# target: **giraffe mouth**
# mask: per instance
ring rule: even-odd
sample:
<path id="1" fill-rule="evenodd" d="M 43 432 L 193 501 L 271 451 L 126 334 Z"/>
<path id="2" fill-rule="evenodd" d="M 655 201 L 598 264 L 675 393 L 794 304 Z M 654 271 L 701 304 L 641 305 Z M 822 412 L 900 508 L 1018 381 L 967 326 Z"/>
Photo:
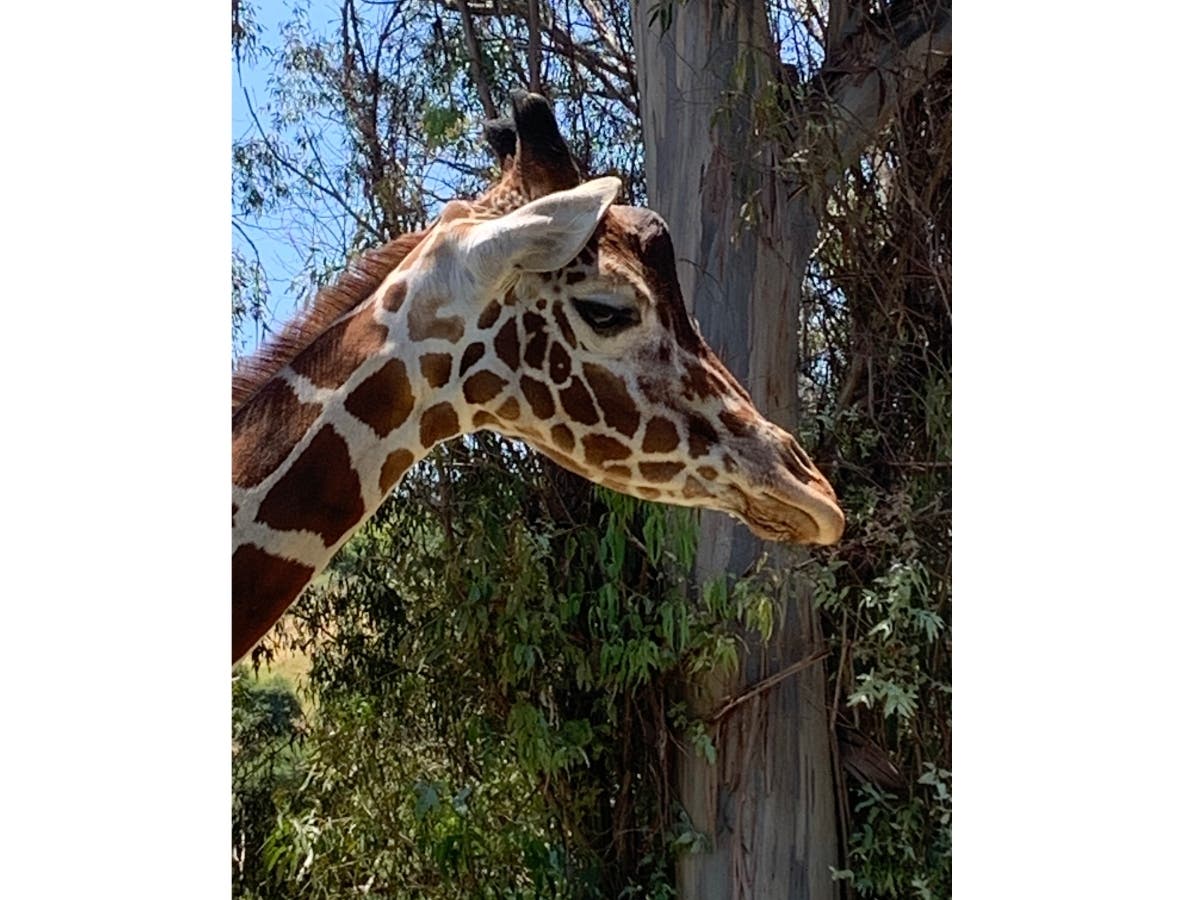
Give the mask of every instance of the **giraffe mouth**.
<path id="1" fill-rule="evenodd" d="M 736 508 L 731 511 L 759 538 L 779 542 L 815 545 L 832 545 L 839 541 L 845 528 L 845 518 L 832 488 L 824 478 L 819 476 L 805 483 L 786 477 L 776 479 L 773 484 L 750 487 L 735 487 Z"/>
<path id="2" fill-rule="evenodd" d="M 771 491 L 764 491 L 753 496 L 743 493 L 743 505 L 735 513 L 757 537 L 770 541 L 801 544 L 830 545 L 837 543 L 844 531 L 844 516 L 836 503 L 827 500 L 814 503 L 809 497 L 804 497 L 799 503 L 795 497 L 784 498 Z"/>

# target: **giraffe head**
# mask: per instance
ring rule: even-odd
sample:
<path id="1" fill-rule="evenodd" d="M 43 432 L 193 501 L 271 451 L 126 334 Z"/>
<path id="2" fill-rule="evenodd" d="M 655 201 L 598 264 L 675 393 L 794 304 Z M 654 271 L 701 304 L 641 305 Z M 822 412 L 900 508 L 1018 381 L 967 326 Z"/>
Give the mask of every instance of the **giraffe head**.
<path id="1" fill-rule="evenodd" d="M 456 283 L 433 293 L 456 298 L 440 306 L 436 314 L 463 322 L 456 367 L 461 385 L 457 432 L 489 429 L 526 442 L 565 468 L 620 492 L 662 502 L 721 510 L 745 522 L 760 538 L 827 545 L 840 539 L 845 522 L 832 488 L 790 434 L 766 420 L 698 333 L 681 297 L 671 240 L 663 219 L 651 211 L 615 204 L 621 181 L 604 177 L 582 184 L 545 99 L 524 93 L 515 98 L 515 124 L 493 126 L 488 139 L 501 155 L 505 176 L 478 204 L 451 204 L 435 229 L 434 246 L 445 262 L 434 269 L 455 274 Z"/>
<path id="2" fill-rule="evenodd" d="M 826 544 L 838 541 L 845 523 L 832 489 L 790 435 L 767 420 L 699 336 L 680 295 L 671 242 L 662 218 L 646 210 L 614 205 L 621 183 L 612 177 L 582 183 L 544 98 L 519 95 L 513 124 L 492 126 L 491 137 L 504 159 L 501 182 L 477 201 L 450 203 L 434 227 L 366 253 L 274 342 L 256 353 L 235 376 L 233 424 L 233 659 L 250 649 L 410 466 L 439 442 L 484 428 L 523 440 L 571 471 L 621 492 L 654 500 L 726 511 L 767 539 Z"/>

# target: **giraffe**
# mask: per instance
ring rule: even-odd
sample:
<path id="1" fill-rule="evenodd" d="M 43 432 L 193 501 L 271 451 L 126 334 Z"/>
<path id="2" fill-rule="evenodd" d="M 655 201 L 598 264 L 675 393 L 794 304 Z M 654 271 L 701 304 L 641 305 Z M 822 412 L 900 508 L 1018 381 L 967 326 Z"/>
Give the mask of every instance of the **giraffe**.
<path id="1" fill-rule="evenodd" d="M 663 219 L 649 210 L 615 204 L 622 182 L 609 176 L 583 182 L 544 97 L 516 91 L 513 120 L 488 123 L 484 134 L 502 161 L 500 182 L 475 201 L 451 201 L 433 226 L 366 253 L 287 330 L 235 372 L 232 436 L 233 476 L 232 654 L 235 662 L 251 649 L 409 469 L 439 443 L 485 428 L 522 441 L 572 472 L 619 492 L 654 501 L 720 510 L 737 517 L 764 539 L 819 544 L 836 543 L 845 525 L 833 489 L 789 433 L 766 420 L 698 333 L 680 294 L 671 242 Z"/>

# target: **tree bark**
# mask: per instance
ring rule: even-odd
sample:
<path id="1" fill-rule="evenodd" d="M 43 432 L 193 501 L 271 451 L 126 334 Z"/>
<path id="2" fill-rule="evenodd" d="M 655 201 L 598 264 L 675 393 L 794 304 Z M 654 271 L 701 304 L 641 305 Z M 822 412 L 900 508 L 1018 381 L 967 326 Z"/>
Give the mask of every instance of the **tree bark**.
<path id="1" fill-rule="evenodd" d="M 673 237 L 682 288 L 707 339 L 768 418 L 786 427 L 796 426 L 796 323 L 805 264 L 816 234 L 816 221 L 787 196 L 791 187 L 757 164 L 747 125 L 753 93 L 771 77 L 770 37 L 762 4 L 697 0 L 675 7 L 673 25 L 660 40 L 657 26 L 647 26 L 647 1 L 637 4 L 638 68 L 645 142 L 648 202 L 665 217 Z M 715 724 L 716 766 L 685 748 L 675 764 L 679 797 L 697 829 L 712 836 L 713 852 L 683 857 L 677 873 L 681 898 L 706 898 L 834 898 L 836 891 L 829 871 L 838 861 L 835 804 L 824 699 L 823 667 L 820 663 L 804 668 L 732 710 Z M 818 650 L 821 642 L 808 598 L 792 576 L 780 591 L 774 637 L 765 644 L 750 635 L 739 673 L 714 675 L 695 687 L 693 701 L 700 715 L 710 714 L 720 702 Z M 702 514 L 697 580 L 743 574 L 765 550 L 772 565 L 786 569 L 797 552 L 766 546 L 727 516 Z M 747 228 L 739 221 L 742 204 L 757 192 L 763 213 L 759 224 Z M 727 94 L 739 54 L 747 73 L 745 91 L 734 96 Z M 729 107 L 729 116 L 717 115 L 721 105 Z"/>
<path id="2" fill-rule="evenodd" d="M 672 24 L 665 32 L 648 20 L 657 0 L 637 0 L 634 25 L 649 205 L 664 215 L 673 237 L 681 287 L 707 339 L 768 418 L 790 429 L 798 424 L 796 361 L 800 288 L 816 236 L 825 191 L 893 113 L 896 98 L 949 58 L 949 4 L 906 4 L 905 19 L 855 29 L 859 22 L 839 23 L 847 42 L 809 87 L 813 128 L 793 130 L 821 146 L 770 145 L 753 128 L 753 97 L 780 76 L 779 62 L 762 2 L 699 0 L 672 4 Z M 773 636 L 766 643 L 749 634 L 737 674 L 711 674 L 690 689 L 693 708 L 703 716 L 791 665 L 797 670 L 716 720 L 711 733 L 718 754 L 715 766 L 687 748 L 676 751 L 676 790 L 695 827 L 712 837 L 713 851 L 682 858 L 677 873 L 680 896 L 688 900 L 832 898 L 838 893 L 830 872 L 838 863 L 836 807 L 823 664 L 795 665 L 824 647 L 809 596 L 795 570 L 803 554 L 777 545 L 767 547 L 727 516 L 703 513 L 696 580 L 742 575 L 765 552 L 770 566 L 783 574 Z M 801 185 L 785 182 L 777 164 L 792 154 L 810 154 L 827 161 Z M 755 214 L 752 225 L 741 221 L 745 202 Z"/>

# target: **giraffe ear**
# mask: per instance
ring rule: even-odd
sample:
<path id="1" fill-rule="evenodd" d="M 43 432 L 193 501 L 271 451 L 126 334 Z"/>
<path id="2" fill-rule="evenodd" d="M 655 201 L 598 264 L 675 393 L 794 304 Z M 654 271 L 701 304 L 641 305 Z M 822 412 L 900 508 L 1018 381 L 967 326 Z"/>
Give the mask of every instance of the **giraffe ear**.
<path id="1" fill-rule="evenodd" d="M 487 282 L 493 282 L 514 271 L 546 272 L 561 269 L 577 256 L 596 229 L 607 208 L 614 202 L 621 188 L 621 180 L 615 177 L 602 177 L 584 183 L 572 189 L 553 193 L 525 205 L 501 217 L 479 223 L 465 237 L 465 249 L 468 265 Z"/>

